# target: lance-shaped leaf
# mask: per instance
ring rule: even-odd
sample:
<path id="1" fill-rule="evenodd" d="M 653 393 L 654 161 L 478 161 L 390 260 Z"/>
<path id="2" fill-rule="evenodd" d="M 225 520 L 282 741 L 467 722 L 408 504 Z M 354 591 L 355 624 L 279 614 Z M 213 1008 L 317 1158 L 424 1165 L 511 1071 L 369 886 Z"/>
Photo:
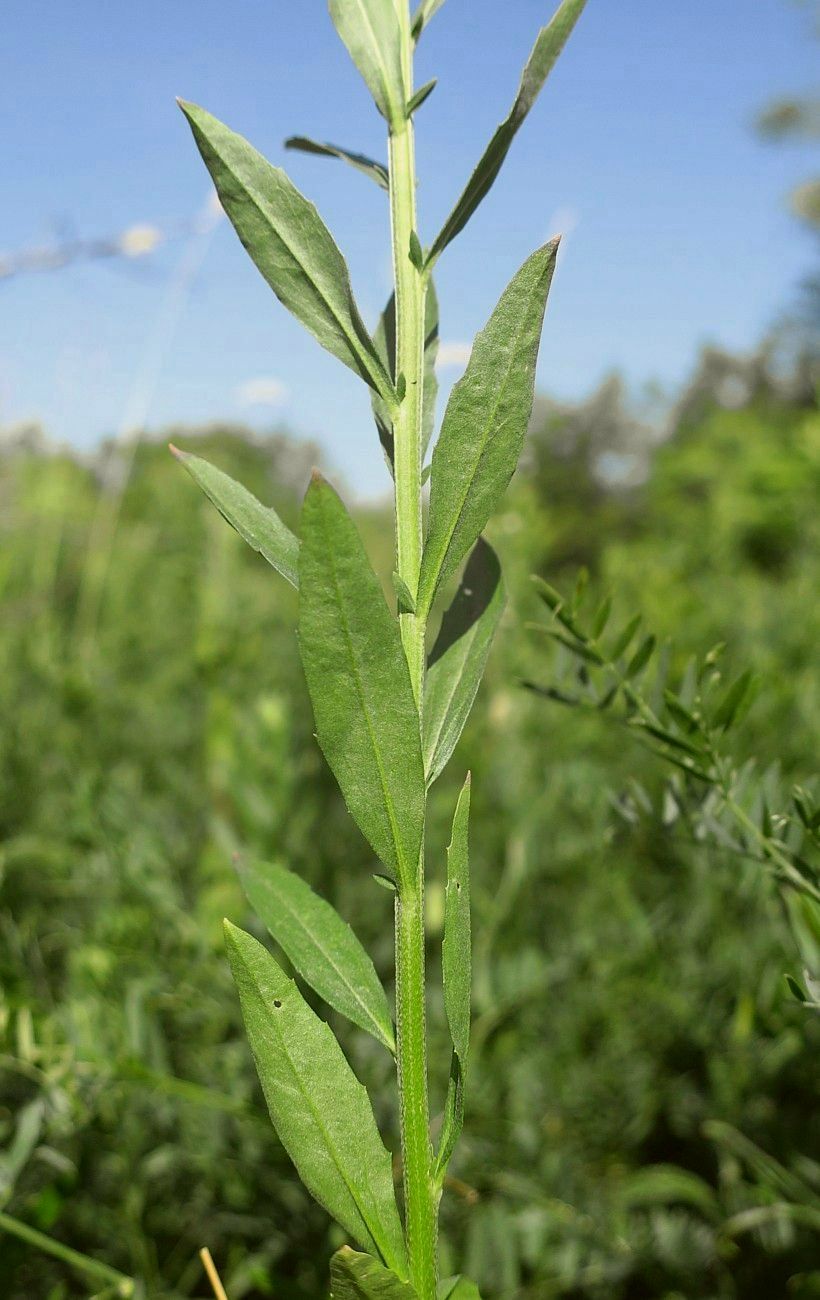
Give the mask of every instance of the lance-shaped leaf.
<path id="1" fill-rule="evenodd" d="M 423 394 L 421 423 L 422 455 L 426 450 L 434 429 L 438 382 L 436 368 L 439 346 L 439 306 L 433 280 L 429 278 L 425 302 L 425 332 Z M 383 365 L 395 383 L 396 322 L 395 315 L 395 297 L 391 295 L 374 335 L 374 342 Z M 372 398 L 373 411 L 379 437 L 388 464 L 392 474 L 394 454 L 392 417 L 389 406 L 374 392 Z"/>
<path id="2" fill-rule="evenodd" d="M 331 1030 L 309 1007 L 295 985 L 261 944 L 226 921 L 225 926 L 227 951 L 240 998 L 244 1022 L 273 1124 L 307 1189 L 357 1243 L 380 1258 L 403 1279 L 407 1277 L 406 1251 L 394 1193 L 390 1156 L 380 1138 L 366 1090 L 356 1079 Z"/>
<path id="3" fill-rule="evenodd" d="M 469 773 L 457 801 L 450 843 L 447 850 L 447 878 L 442 962 L 445 1008 L 453 1046 L 453 1059 L 442 1136 L 436 1162 L 436 1173 L 439 1178 L 443 1176 L 463 1124 L 464 1090 L 470 1031 L 471 981 L 471 943 L 470 888 L 468 840 L 471 781 Z"/>
<path id="4" fill-rule="evenodd" d="M 298 586 L 298 570 L 299 540 L 283 522 L 273 508 L 264 506 L 255 496 L 235 480 L 200 457 L 170 445 L 172 452 L 225 519 L 253 549 L 259 553 L 284 577 L 294 586 Z"/>
<path id="5" fill-rule="evenodd" d="M 384 190 L 389 190 L 389 174 L 386 166 L 366 156 L 329 143 L 321 143 L 307 137 L 293 136 L 285 141 L 285 148 L 325 157 L 334 158 L 343 161 L 371 178 Z"/>
<path id="6" fill-rule="evenodd" d="M 417 42 L 425 28 L 436 13 L 444 4 L 444 0 L 422 0 L 413 14 L 411 22 L 411 31 L 413 39 Z"/>
<path id="7" fill-rule="evenodd" d="M 491 643 L 504 607 L 505 599 L 500 567 L 496 554 L 486 541 L 480 537 L 473 550 L 452 603 L 443 618 L 440 630 L 429 658 L 425 687 L 424 728 L 423 748 L 428 787 L 435 781 L 448 762 L 470 713 L 484 670 Z"/>
<path id="8" fill-rule="evenodd" d="M 429 526 L 423 555 L 417 604 L 423 615 L 427 613 L 440 583 L 459 565 L 478 538 L 506 488 L 515 469 L 522 448 L 532 408 L 535 370 L 545 307 L 555 265 L 558 243 L 555 239 L 531 255 L 504 292 L 486 327 L 477 335 L 467 369 L 451 393 L 432 460 Z"/>
<path id="9" fill-rule="evenodd" d="M 516 134 L 529 113 L 583 10 L 586 0 L 564 0 L 551 22 L 540 31 L 525 67 L 516 97 L 509 114 L 497 129 L 454 208 L 433 244 L 428 257 L 428 264 L 432 265 L 444 249 L 461 231 L 491 188 L 502 167 Z"/>
<path id="10" fill-rule="evenodd" d="M 275 294 L 325 348 L 356 372 L 389 403 L 394 398 L 392 387 L 354 301 L 347 264 L 314 206 L 297 190 L 284 171 L 273 166 L 244 139 L 197 105 L 181 103 L 198 147 L 216 187 L 221 202 L 244 247 Z"/>
<path id="11" fill-rule="evenodd" d="M 380 112 L 391 123 L 403 120 L 406 97 L 402 61 L 402 42 L 398 11 L 395 0 L 329 0 L 330 14 L 340 36 L 369 89 Z"/>
<path id="12" fill-rule="evenodd" d="M 418 715 L 397 621 L 390 613 L 354 525 L 336 492 L 316 474 L 307 493 L 302 515 L 302 543 L 299 568 L 300 584 L 299 638 L 303 664 L 316 720 L 318 739 L 353 816 L 383 864 L 395 872 L 400 882 L 415 879 L 422 836 L 425 790 Z"/>
<path id="13" fill-rule="evenodd" d="M 395 1052 L 394 1030 L 386 995 L 370 958 L 351 928 L 328 902 L 316 894 L 304 880 L 280 864 L 253 862 L 239 865 L 239 875 L 250 904 L 302 977 L 327 1003 L 384 1044 L 390 1052 Z"/>
<path id="14" fill-rule="evenodd" d="M 330 1264 L 331 1300 L 418 1300 L 416 1290 L 408 1283 L 403 1281 L 393 1272 L 368 1255 L 353 1251 L 350 1247 L 344 1246 L 333 1255 Z"/>

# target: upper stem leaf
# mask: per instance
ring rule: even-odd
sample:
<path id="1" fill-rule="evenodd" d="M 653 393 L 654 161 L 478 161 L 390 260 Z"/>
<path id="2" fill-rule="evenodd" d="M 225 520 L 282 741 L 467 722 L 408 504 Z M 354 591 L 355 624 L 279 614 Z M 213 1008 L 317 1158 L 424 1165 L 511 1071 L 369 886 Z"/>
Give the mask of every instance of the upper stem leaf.
<path id="1" fill-rule="evenodd" d="M 545 309 L 559 242 L 555 239 L 536 251 L 524 264 L 504 292 L 486 327 L 477 335 L 467 369 L 451 393 L 432 460 L 429 527 L 422 560 L 418 598 L 418 609 L 427 612 L 441 582 L 457 567 L 478 538 L 513 475 L 522 448 L 532 408 L 535 370 Z"/>
<path id="2" fill-rule="evenodd" d="M 352 929 L 329 903 L 314 892 L 306 881 L 280 864 L 253 862 L 239 865 L 239 875 L 249 902 L 301 976 L 327 1003 L 384 1044 L 391 1053 L 395 1053 L 395 1037 L 387 997 L 370 958 Z"/>
<path id="3" fill-rule="evenodd" d="M 220 201 L 245 248 L 274 293 L 323 346 L 361 377 L 389 403 L 395 400 L 393 388 L 355 304 L 347 264 L 314 205 L 299 192 L 282 169 L 274 167 L 243 138 L 201 108 L 192 104 L 180 103 L 216 187 Z"/>
<path id="4" fill-rule="evenodd" d="M 392 617 L 354 525 L 338 495 L 319 475 L 315 475 L 305 499 L 302 517 L 303 536 L 299 567 L 300 587 L 299 634 L 302 659 L 316 719 L 318 739 L 353 816 L 382 862 L 395 871 L 400 881 L 413 882 L 417 870 L 424 820 L 425 789 L 418 714 L 397 621 Z"/>
<path id="5" fill-rule="evenodd" d="M 321 143 L 305 136 L 292 136 L 285 140 L 285 147 L 289 149 L 341 160 L 368 176 L 383 190 L 389 190 L 389 173 L 385 165 L 359 153 L 348 150 L 330 143 Z"/>
<path id="6" fill-rule="evenodd" d="M 473 550 L 452 603 L 443 618 L 439 632 L 429 658 L 425 686 L 424 726 L 423 747 L 428 788 L 437 778 L 448 762 L 467 720 L 478 689 L 494 634 L 504 608 L 505 598 L 500 566 L 495 551 L 480 537 Z"/>
<path id="7" fill-rule="evenodd" d="M 370 1256 L 353 1251 L 350 1247 L 344 1246 L 333 1255 L 330 1264 L 331 1300 L 418 1300 L 417 1293 L 410 1284 L 399 1279 L 394 1272 L 386 1268 Z"/>
<path id="8" fill-rule="evenodd" d="M 442 963 L 445 1007 L 453 1048 L 453 1054 L 443 1128 L 435 1168 L 435 1177 L 442 1180 L 463 1125 L 467 1058 L 469 1049 L 471 1003 L 471 941 L 470 886 L 468 840 L 471 780 L 468 774 L 456 805 L 450 845 L 447 850 L 447 878 Z"/>
<path id="9" fill-rule="evenodd" d="M 529 113 L 570 35 L 585 5 L 586 0 L 564 0 L 551 22 L 539 32 L 525 67 L 516 97 L 507 118 L 500 124 L 470 178 L 462 194 L 433 244 L 428 257 L 428 264 L 433 264 L 443 250 L 461 231 L 491 188 L 502 167 L 516 134 Z"/>
<path id="10" fill-rule="evenodd" d="M 369 89 L 380 112 L 390 124 L 403 120 L 406 97 L 402 61 L 402 37 L 397 7 L 394 0 L 329 0 L 330 14 L 340 36 Z"/>
<path id="11" fill-rule="evenodd" d="M 411 30 L 414 41 L 418 41 L 424 30 L 434 15 L 442 6 L 445 0 L 421 0 L 412 17 L 411 24 Z"/>
<path id="12" fill-rule="evenodd" d="M 181 450 L 171 445 L 171 451 L 226 520 L 252 548 L 263 556 L 293 587 L 298 587 L 298 572 L 299 540 L 283 522 L 273 508 L 265 506 L 242 485 L 201 457 Z"/>
<path id="13" fill-rule="evenodd" d="M 380 1138 L 366 1090 L 355 1077 L 330 1028 L 309 1007 L 295 985 L 261 944 L 226 921 L 225 926 L 227 951 L 240 998 L 244 1022 L 273 1124 L 307 1189 L 360 1245 L 378 1256 L 402 1278 L 408 1277 L 406 1251 L 393 1188 L 391 1159 Z"/>

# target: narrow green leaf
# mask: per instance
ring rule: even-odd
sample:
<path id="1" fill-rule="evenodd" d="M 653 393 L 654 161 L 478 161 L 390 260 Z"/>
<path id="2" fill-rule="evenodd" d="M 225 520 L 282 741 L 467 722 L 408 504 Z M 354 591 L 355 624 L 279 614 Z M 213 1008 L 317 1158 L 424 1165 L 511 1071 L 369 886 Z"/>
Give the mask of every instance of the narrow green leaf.
<path id="1" fill-rule="evenodd" d="M 528 259 L 505 290 L 485 329 L 477 336 L 465 374 L 453 388 L 432 460 L 429 529 L 422 560 L 418 606 L 426 614 L 441 581 L 459 565 L 479 536 L 513 475 L 524 441 L 532 407 L 535 371 L 544 314 L 559 241 L 551 241 Z"/>
<path id="2" fill-rule="evenodd" d="M 608 623 L 612 608 L 612 597 L 607 597 L 603 602 L 596 613 L 592 626 L 592 635 L 594 639 L 599 638 L 603 633 Z"/>
<path id="3" fill-rule="evenodd" d="M 410 262 L 419 270 L 423 269 L 424 255 L 418 235 L 415 230 L 411 232 L 408 251 Z"/>
<path id="4" fill-rule="evenodd" d="M 558 591 L 542 578 L 538 575 L 532 575 L 532 580 L 537 589 L 538 593 L 540 597 L 552 612 L 557 612 L 564 605 L 564 599 Z"/>
<path id="5" fill-rule="evenodd" d="M 253 862 L 239 865 L 239 875 L 251 906 L 302 977 L 327 1003 L 384 1044 L 391 1053 L 395 1052 L 394 1030 L 386 995 L 370 958 L 351 928 L 328 902 L 316 894 L 304 880 L 280 864 Z"/>
<path id="6" fill-rule="evenodd" d="M 291 136 L 285 142 L 285 147 L 288 149 L 341 160 L 368 176 L 386 192 L 389 188 L 389 173 L 385 165 L 359 153 L 348 150 L 330 143 L 321 143 L 305 136 Z"/>
<path id="7" fill-rule="evenodd" d="M 459 1057 L 453 1052 L 451 1058 L 451 1065 L 441 1133 L 433 1173 L 434 1180 L 439 1188 L 443 1183 L 450 1160 L 463 1128 L 464 1118 L 464 1071 Z"/>
<path id="8" fill-rule="evenodd" d="M 306 495 L 302 518 L 302 543 L 299 568 L 300 584 L 299 637 L 303 664 L 316 719 L 318 739 L 351 812 L 382 863 L 407 882 L 415 878 L 422 836 L 425 790 L 418 715 L 397 621 L 390 613 L 354 525 L 336 492 L 316 474 Z"/>
<path id="9" fill-rule="evenodd" d="M 399 613 L 415 613 L 415 600 L 406 582 L 396 570 L 392 575 L 393 586 L 396 593 Z"/>
<path id="10" fill-rule="evenodd" d="M 406 107 L 406 114 L 409 119 L 426 101 L 437 85 L 437 78 L 433 78 L 416 91 L 414 95 L 409 100 Z"/>
<path id="11" fill-rule="evenodd" d="M 394 399 L 393 388 L 355 304 L 346 262 L 313 204 L 298 191 L 284 171 L 273 166 L 244 139 L 197 105 L 180 103 L 216 188 L 221 202 L 244 247 L 275 294 L 324 347 L 363 378 L 388 403 Z"/>
<path id="12" fill-rule="evenodd" d="M 452 828 L 451 841 L 447 851 L 447 878 L 442 958 L 445 1008 L 454 1049 L 463 1067 L 466 1063 L 469 1046 L 471 986 L 471 950 L 470 885 L 468 843 L 471 779 L 468 773 L 457 802 Z"/>
<path id="13" fill-rule="evenodd" d="M 226 520 L 252 548 L 263 556 L 274 568 L 294 586 L 298 588 L 298 560 L 300 544 L 298 539 L 282 521 L 274 509 L 265 506 L 243 486 L 202 458 L 171 445 L 170 450 Z"/>
<path id="14" fill-rule="evenodd" d="M 640 626 L 643 617 L 639 614 L 633 617 L 617 637 L 608 652 L 608 656 L 611 662 L 617 661 L 624 653 L 633 639 Z"/>
<path id="15" fill-rule="evenodd" d="M 411 19 L 411 31 L 414 41 L 418 41 L 423 31 L 437 11 L 442 7 L 444 0 L 422 0 Z"/>
<path id="16" fill-rule="evenodd" d="M 517 133 L 529 113 L 583 10 L 586 0 L 564 0 L 551 22 L 539 32 L 525 67 L 516 97 L 508 116 L 497 129 L 454 208 L 430 250 L 427 263 L 433 264 L 443 250 L 460 232 L 488 193 L 500 171 Z"/>
<path id="17" fill-rule="evenodd" d="M 438 385 L 436 366 L 439 344 L 439 312 L 438 301 L 433 281 L 429 279 L 425 304 L 424 388 L 422 408 L 422 452 L 426 452 L 434 427 Z M 378 324 L 373 340 L 382 363 L 391 380 L 395 381 L 396 326 L 395 319 L 395 297 L 391 295 Z M 374 392 L 372 396 L 373 411 L 379 437 L 389 468 L 393 472 L 393 426 L 389 405 Z"/>
<path id="18" fill-rule="evenodd" d="M 331 1285 L 330 1300 L 418 1300 L 416 1291 L 410 1284 L 399 1279 L 393 1271 L 386 1268 L 371 1256 L 355 1252 L 345 1245 L 333 1255 L 330 1264 L 330 1281 Z"/>
<path id="19" fill-rule="evenodd" d="M 630 679 L 638 675 L 647 665 L 654 651 L 656 644 L 656 639 L 654 635 L 649 635 L 643 641 L 626 667 L 625 676 Z"/>
<path id="20" fill-rule="evenodd" d="M 225 926 L 227 951 L 240 999 L 244 1021 L 273 1125 L 307 1189 L 357 1243 L 378 1256 L 403 1279 L 407 1277 L 407 1262 L 403 1234 L 394 1195 L 391 1159 L 380 1138 L 366 1090 L 355 1077 L 329 1027 L 309 1007 L 295 986 L 261 944 L 226 921 Z"/>
<path id="21" fill-rule="evenodd" d="M 468 837 L 471 779 L 468 774 L 458 800 L 454 816 L 451 839 L 447 852 L 447 879 L 442 960 L 445 1008 L 453 1046 L 453 1054 L 443 1128 L 435 1168 L 436 1179 L 442 1180 L 463 1125 L 465 1084 L 470 1031 L 471 977 L 471 935 Z"/>
<path id="22" fill-rule="evenodd" d="M 460 1275 L 446 1280 L 439 1284 L 437 1300 L 481 1300 L 477 1284 Z"/>
<path id="23" fill-rule="evenodd" d="M 401 47 L 401 30 L 395 0 L 329 0 L 330 13 L 337 31 L 370 91 L 379 110 L 387 121 L 393 123 L 403 120 L 405 102 L 407 98 L 404 87 Z"/>
<path id="24" fill-rule="evenodd" d="M 750 670 L 745 670 L 728 689 L 716 711 L 712 720 L 714 726 L 728 730 L 737 716 L 746 697 L 752 685 L 753 675 Z"/>
<path id="25" fill-rule="evenodd" d="M 425 686 L 424 722 L 424 756 L 428 787 L 435 781 L 448 762 L 470 713 L 484 670 L 492 641 L 504 607 L 505 595 L 498 558 L 487 542 L 480 537 L 472 552 L 453 601 L 443 618 L 440 630 L 430 655 Z"/>

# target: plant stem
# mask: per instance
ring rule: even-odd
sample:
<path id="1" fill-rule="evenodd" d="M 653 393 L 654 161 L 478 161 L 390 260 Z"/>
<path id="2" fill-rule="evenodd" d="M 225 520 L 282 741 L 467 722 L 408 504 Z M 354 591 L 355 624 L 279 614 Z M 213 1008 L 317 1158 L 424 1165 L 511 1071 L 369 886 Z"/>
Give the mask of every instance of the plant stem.
<path id="1" fill-rule="evenodd" d="M 410 259 L 411 238 L 417 235 L 414 125 L 411 117 L 391 123 L 389 141 L 390 200 L 395 289 L 396 327 L 396 379 L 406 387 L 394 421 L 394 457 L 397 554 L 397 571 L 415 598 L 417 592 L 423 542 L 421 477 L 422 463 L 421 428 L 424 373 L 424 329 L 427 276 Z M 421 700 L 424 672 L 425 620 L 407 612 L 401 616 L 402 636 L 417 704 Z M 412 94 L 412 43 L 408 3 L 402 0 L 400 10 L 402 26 L 405 81 L 408 97 Z"/>
<path id="2" fill-rule="evenodd" d="M 414 884 L 402 884 L 395 900 L 397 1057 L 406 1231 L 411 1280 L 420 1300 L 435 1300 L 437 1285 L 437 1199 L 432 1178 L 432 1149 L 430 1144 L 425 1003 L 424 850 L 423 844 Z M 411 258 L 411 242 L 417 243 L 415 147 L 413 119 L 403 114 L 390 124 L 389 150 L 391 227 L 394 268 L 396 328 L 396 381 L 404 390 L 394 421 L 394 456 L 397 570 L 413 597 L 417 594 L 423 544 L 421 471 L 426 275 Z M 426 618 L 407 612 L 400 614 L 401 634 L 419 714 L 423 707 Z M 402 32 L 402 54 L 406 99 L 413 94 L 413 47 L 408 0 L 399 0 L 398 9 Z"/>
<path id="3" fill-rule="evenodd" d="M 0 1213 L 0 1231 L 8 1233 L 36 1248 L 60 1260 L 81 1273 L 112 1285 L 117 1295 L 128 1298 L 133 1295 L 135 1283 L 132 1279 L 100 1261 L 91 1258 L 65 1245 L 61 1242 L 4 1213 Z"/>
<path id="4" fill-rule="evenodd" d="M 421 1300 L 435 1300 L 437 1276 L 436 1257 L 436 1200 L 431 1176 L 432 1154 L 430 1141 L 426 1051 L 424 917 L 423 892 L 419 887 L 415 891 L 402 890 L 396 898 L 396 981 L 398 1070 L 407 1245 L 412 1282 Z"/>

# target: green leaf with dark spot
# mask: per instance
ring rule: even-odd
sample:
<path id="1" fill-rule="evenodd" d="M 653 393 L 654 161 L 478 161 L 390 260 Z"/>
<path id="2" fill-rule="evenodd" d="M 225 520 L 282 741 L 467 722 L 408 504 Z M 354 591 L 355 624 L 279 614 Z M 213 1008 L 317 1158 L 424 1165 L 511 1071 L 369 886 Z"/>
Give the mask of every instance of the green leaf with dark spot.
<path id="1" fill-rule="evenodd" d="M 394 1029 L 386 995 L 370 958 L 351 928 L 328 902 L 315 893 L 299 876 L 279 864 L 253 862 L 239 865 L 238 871 L 249 902 L 272 936 L 284 951 L 298 973 L 328 1004 L 385 1045 L 391 1053 L 395 1051 Z"/>
<path id="2" fill-rule="evenodd" d="M 410 1284 L 399 1279 L 393 1271 L 386 1268 L 371 1256 L 356 1252 L 346 1245 L 335 1253 L 330 1262 L 330 1281 L 331 1285 L 330 1300 L 418 1300 L 416 1291 Z"/>
<path id="3" fill-rule="evenodd" d="M 219 198 L 244 247 L 275 294 L 323 346 L 365 380 L 388 403 L 393 400 L 393 388 L 355 304 L 346 262 L 313 204 L 298 191 L 284 171 L 273 166 L 244 139 L 197 105 L 180 103 L 201 154 L 216 187 Z"/>
<path id="4" fill-rule="evenodd" d="M 446 247 L 460 232 L 488 193 L 500 171 L 516 135 L 534 104 L 574 27 L 587 0 L 564 0 L 551 22 L 540 31 L 523 72 L 517 95 L 508 116 L 497 129 L 459 199 L 430 250 L 427 263 L 432 264 Z"/>
<path id="5" fill-rule="evenodd" d="M 432 460 L 429 525 L 422 561 L 417 607 L 425 615 L 441 582 L 456 569 L 476 541 L 510 481 L 522 449 L 532 409 L 535 371 L 544 314 L 559 242 L 551 241 L 528 259 L 505 290 L 485 329 L 476 338 L 467 369 L 452 391 Z"/>
<path id="6" fill-rule="evenodd" d="M 330 143 L 321 143 L 305 136 L 291 136 L 285 142 L 285 148 L 325 157 L 334 158 L 345 162 L 369 177 L 386 192 L 389 188 L 389 173 L 385 165 L 359 153 L 348 150 Z"/>
<path id="7" fill-rule="evenodd" d="M 274 1127 L 307 1189 L 358 1244 L 379 1257 L 403 1279 L 408 1276 L 405 1245 L 394 1194 L 391 1159 L 380 1138 L 366 1090 L 355 1077 L 330 1028 L 309 1007 L 295 985 L 261 944 L 226 921 L 225 926 L 227 951 L 240 999 L 244 1022 Z"/>
<path id="8" fill-rule="evenodd" d="M 425 685 L 424 726 L 424 756 L 428 787 L 435 781 L 448 762 L 470 713 L 484 670 L 493 638 L 504 608 L 505 596 L 500 567 L 496 554 L 484 539 L 480 538 L 472 552 L 453 601 L 443 618 L 440 630 L 430 655 Z"/>
<path id="9" fill-rule="evenodd" d="M 243 486 L 202 458 L 172 446 L 171 451 L 226 520 L 252 548 L 263 556 L 274 568 L 294 586 L 298 588 L 298 561 L 300 544 L 298 539 L 284 523 L 273 508 L 265 506 Z"/>
<path id="10" fill-rule="evenodd" d="M 300 582 L 299 636 L 302 660 L 316 720 L 318 739 L 351 813 L 383 864 L 405 881 L 415 880 L 422 837 L 425 791 L 419 720 L 397 621 L 390 612 L 354 525 L 338 495 L 319 475 L 315 475 L 304 501 L 299 572 Z"/>
<path id="11" fill-rule="evenodd" d="M 403 120 L 406 96 L 402 63 L 402 40 L 396 0 L 329 0 L 330 13 L 337 31 L 365 82 L 380 112 L 388 122 L 395 123 Z"/>

